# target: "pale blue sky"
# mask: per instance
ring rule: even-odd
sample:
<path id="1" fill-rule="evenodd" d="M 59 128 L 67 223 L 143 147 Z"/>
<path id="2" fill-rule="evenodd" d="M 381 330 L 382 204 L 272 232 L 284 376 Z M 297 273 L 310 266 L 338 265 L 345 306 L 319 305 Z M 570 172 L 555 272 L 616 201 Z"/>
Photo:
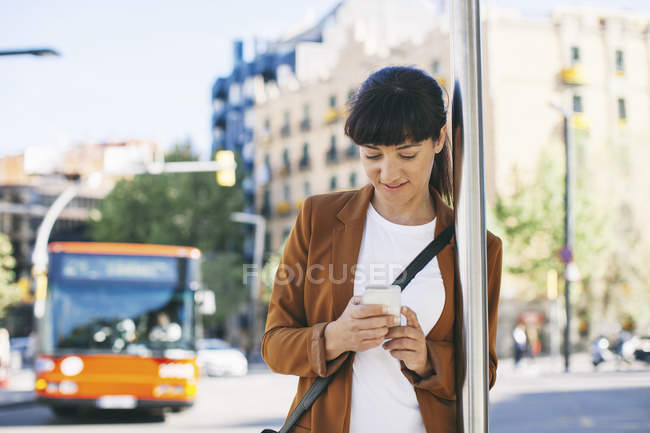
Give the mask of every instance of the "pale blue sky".
<path id="1" fill-rule="evenodd" d="M 310 16 L 319 17 L 336 4 L 338 0 L 279 0 L 267 1 L 188 0 L 114 0 L 107 2 L 80 0 L 49 1 L 45 0 L 18 1 L 0 0 L 0 50 L 33 47 L 51 47 L 60 51 L 63 57 L 0 57 L 0 155 L 20 153 L 26 146 L 41 145 L 64 147 L 86 140 L 154 139 L 165 146 L 189 136 L 203 155 L 207 154 L 210 144 L 210 89 L 215 77 L 229 73 L 232 63 L 232 40 L 238 37 L 251 42 L 253 37 L 274 38 Z M 510 6 L 524 6 L 529 13 L 544 13 L 552 5 L 567 1 L 489 0 Z M 627 0 L 613 1 L 591 0 L 590 4 L 650 11 L 650 0 Z"/>

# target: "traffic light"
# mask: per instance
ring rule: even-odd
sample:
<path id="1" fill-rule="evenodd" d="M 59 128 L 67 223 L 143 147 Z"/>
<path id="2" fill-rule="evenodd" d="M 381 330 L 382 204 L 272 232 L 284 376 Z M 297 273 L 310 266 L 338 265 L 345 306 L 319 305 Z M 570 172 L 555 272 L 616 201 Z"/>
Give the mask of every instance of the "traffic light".
<path id="1" fill-rule="evenodd" d="M 216 181 L 218 185 L 225 186 L 234 186 L 236 179 L 235 166 L 236 168 L 234 153 L 228 150 L 221 150 L 216 152 L 215 156 L 215 160 L 218 164 L 222 164 L 228 168 L 226 168 L 217 170 L 216 175 Z"/>

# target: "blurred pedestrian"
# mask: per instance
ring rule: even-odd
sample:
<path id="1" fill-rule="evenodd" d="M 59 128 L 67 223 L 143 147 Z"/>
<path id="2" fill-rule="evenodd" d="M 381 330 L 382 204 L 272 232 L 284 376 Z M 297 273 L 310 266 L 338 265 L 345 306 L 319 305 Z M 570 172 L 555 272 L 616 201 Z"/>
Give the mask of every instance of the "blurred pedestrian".
<path id="1" fill-rule="evenodd" d="M 0 328 L 0 387 L 6 387 L 8 382 L 9 372 L 11 361 L 10 338 L 9 331 L 5 328 Z"/>
<path id="2" fill-rule="evenodd" d="M 514 329 L 512 335 L 513 339 L 514 351 L 514 363 L 517 367 L 523 357 L 527 353 L 528 347 L 527 338 L 524 323 L 518 323 Z"/>
<path id="3" fill-rule="evenodd" d="M 351 104 L 344 132 L 359 146 L 362 163 L 370 183 L 359 190 L 337 192 L 307 197 L 284 249 L 272 292 L 262 350 L 264 360 L 274 372 L 300 376 L 297 394 L 290 409 L 296 406 L 316 377 L 334 376 L 328 388 L 299 420 L 294 431 L 320 433 L 377 433 L 390 432 L 425 433 L 458 431 L 456 402 L 456 365 L 460 365 L 461 347 L 454 331 L 454 322 L 462 321 L 455 283 L 455 245 L 453 240 L 417 274 L 402 293 L 402 314 L 406 318 L 398 326 L 380 305 L 360 305 L 366 279 L 390 284 L 389 272 L 376 280 L 365 273 L 373 267 L 396 265 L 401 270 L 435 237 L 454 222 L 454 213 L 445 200 L 452 201 L 450 144 L 447 136 L 445 103 L 441 86 L 423 71 L 408 67 L 388 67 L 375 72 L 364 82 Z M 489 331 L 489 387 L 495 384 L 497 361 L 495 347 L 502 250 L 500 238 L 487 232 L 487 287 Z"/>

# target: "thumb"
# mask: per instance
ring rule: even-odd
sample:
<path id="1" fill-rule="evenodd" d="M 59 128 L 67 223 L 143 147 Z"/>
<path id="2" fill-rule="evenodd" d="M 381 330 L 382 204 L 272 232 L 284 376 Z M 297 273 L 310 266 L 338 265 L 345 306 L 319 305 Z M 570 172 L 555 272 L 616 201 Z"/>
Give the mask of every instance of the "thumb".
<path id="1" fill-rule="evenodd" d="M 351 304 L 354 305 L 360 305 L 362 301 L 362 298 L 359 296 L 353 296 L 350 301 Z"/>

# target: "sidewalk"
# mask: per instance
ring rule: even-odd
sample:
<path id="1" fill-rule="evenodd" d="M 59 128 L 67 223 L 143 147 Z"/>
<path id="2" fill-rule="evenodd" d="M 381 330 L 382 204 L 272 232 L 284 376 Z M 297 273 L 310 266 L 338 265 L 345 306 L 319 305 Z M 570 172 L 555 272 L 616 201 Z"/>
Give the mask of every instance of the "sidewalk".
<path id="1" fill-rule="evenodd" d="M 34 373 L 32 370 L 24 369 L 23 370 L 13 371 L 10 375 L 7 387 L 3 388 L 0 388 L 0 408 L 7 408 L 31 404 L 35 401 L 34 382 Z"/>

